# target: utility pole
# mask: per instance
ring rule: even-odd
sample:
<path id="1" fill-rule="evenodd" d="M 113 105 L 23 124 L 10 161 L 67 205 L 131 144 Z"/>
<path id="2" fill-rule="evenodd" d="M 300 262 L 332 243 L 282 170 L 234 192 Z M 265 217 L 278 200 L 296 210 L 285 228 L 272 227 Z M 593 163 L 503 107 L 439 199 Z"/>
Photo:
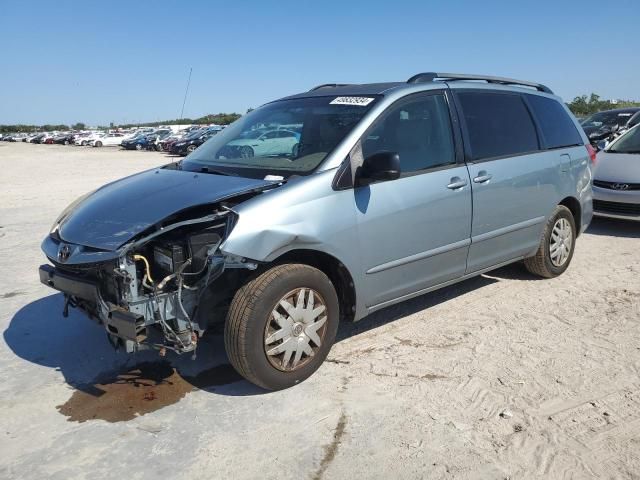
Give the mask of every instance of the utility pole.
<path id="1" fill-rule="evenodd" d="M 192 67 L 190 67 L 189 73 L 188 80 L 183 101 L 182 107 L 180 115 L 179 120 L 182 120 L 183 116 L 184 109 L 186 102 L 187 97 L 190 84 L 191 77 L 192 71 Z"/>

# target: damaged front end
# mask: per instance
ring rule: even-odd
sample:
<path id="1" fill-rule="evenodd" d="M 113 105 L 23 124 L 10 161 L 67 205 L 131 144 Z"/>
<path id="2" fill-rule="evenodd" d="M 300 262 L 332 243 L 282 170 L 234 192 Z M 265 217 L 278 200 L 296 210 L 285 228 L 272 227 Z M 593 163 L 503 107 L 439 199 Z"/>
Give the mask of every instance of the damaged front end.
<path id="1" fill-rule="evenodd" d="M 105 186 L 71 204 L 61 215 L 42 244 L 42 249 L 52 265 L 41 265 L 39 272 L 41 282 L 63 293 L 65 297 L 64 316 L 70 307 L 80 309 L 105 326 L 111 344 L 128 352 L 151 348 L 182 353 L 193 351 L 201 334 L 213 322 L 222 318 L 210 319 L 217 307 L 233 290 L 230 283 L 258 265 L 247 260 L 222 253 L 219 248 L 237 221 L 237 216 L 232 209 L 236 205 L 277 186 L 275 182 L 184 171 L 173 166 L 140 173 Z M 223 275 L 225 279 L 212 288 L 210 284 Z"/>
<path id="2" fill-rule="evenodd" d="M 42 265 L 39 270 L 41 282 L 65 294 L 64 316 L 67 316 L 69 307 L 79 308 L 103 325 L 113 346 L 131 352 L 152 348 L 158 349 L 163 353 L 167 350 L 183 353 L 194 351 L 208 323 L 196 320 L 196 312 L 203 296 L 211 284 L 227 270 L 236 268 L 255 269 L 257 265 L 244 259 L 222 254 L 218 248 L 234 224 L 234 215 L 228 207 L 223 206 L 212 214 L 168 224 L 124 245 L 114 252 L 106 252 L 64 242 L 54 232 L 44 241 L 43 248 L 53 265 Z M 82 263 L 68 263 L 73 255 L 83 259 Z M 89 262 L 93 256 L 98 261 Z"/>

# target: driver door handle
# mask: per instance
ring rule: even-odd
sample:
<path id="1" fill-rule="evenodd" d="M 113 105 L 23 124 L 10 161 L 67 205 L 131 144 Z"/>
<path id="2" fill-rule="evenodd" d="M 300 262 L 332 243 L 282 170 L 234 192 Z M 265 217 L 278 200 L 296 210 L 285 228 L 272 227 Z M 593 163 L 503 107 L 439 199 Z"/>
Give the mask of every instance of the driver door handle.
<path id="1" fill-rule="evenodd" d="M 467 181 L 462 179 L 461 178 L 456 176 L 457 177 L 451 177 L 450 182 L 447 186 L 448 189 L 454 190 L 459 189 L 467 185 Z"/>
<path id="2" fill-rule="evenodd" d="M 474 179 L 473 177 L 473 182 L 476 183 L 484 183 L 489 181 L 492 177 L 492 175 L 483 170 L 482 169 Z"/>

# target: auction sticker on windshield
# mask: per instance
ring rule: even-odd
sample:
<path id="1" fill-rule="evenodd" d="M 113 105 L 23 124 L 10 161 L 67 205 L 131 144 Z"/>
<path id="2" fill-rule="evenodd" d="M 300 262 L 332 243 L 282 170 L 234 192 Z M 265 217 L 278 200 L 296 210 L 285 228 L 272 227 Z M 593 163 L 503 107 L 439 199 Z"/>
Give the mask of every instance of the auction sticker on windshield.
<path id="1" fill-rule="evenodd" d="M 337 97 L 329 103 L 335 105 L 347 105 L 366 106 L 374 100 L 374 98 L 366 97 L 344 96 L 346 97 Z"/>

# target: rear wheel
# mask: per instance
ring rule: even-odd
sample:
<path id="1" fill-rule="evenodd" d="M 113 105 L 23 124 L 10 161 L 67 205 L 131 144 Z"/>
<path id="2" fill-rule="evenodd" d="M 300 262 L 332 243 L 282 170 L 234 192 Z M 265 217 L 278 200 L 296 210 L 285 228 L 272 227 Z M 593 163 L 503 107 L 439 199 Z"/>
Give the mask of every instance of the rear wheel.
<path id="1" fill-rule="evenodd" d="M 572 212 L 565 206 L 559 205 L 546 223 L 538 250 L 534 256 L 529 258 L 525 259 L 525 266 L 532 273 L 545 278 L 553 278 L 563 273 L 568 267 L 570 263 L 574 252 L 576 235 L 576 230 L 575 221 Z"/>
<path id="2" fill-rule="evenodd" d="M 135 149 L 139 151 L 143 149 L 141 148 L 143 148 L 141 144 L 136 144 Z"/>
<path id="3" fill-rule="evenodd" d="M 102 147 L 102 145 L 103 145 L 101 141 L 96 141 L 94 145 L 96 146 L 94 147 Z"/>
<path id="4" fill-rule="evenodd" d="M 318 369 L 326 357 L 334 341 L 339 321 L 339 306 L 336 292 L 329 278 L 321 271 L 304 264 L 285 264 L 274 267 L 242 286 L 236 293 L 230 307 L 225 326 L 225 346 L 230 361 L 236 370 L 252 383 L 269 390 L 278 390 L 292 386 L 306 379 Z"/>
<path id="5" fill-rule="evenodd" d="M 186 150 L 187 150 L 188 153 L 191 153 L 197 149 L 197 146 L 192 144 L 193 145 L 189 145 Z"/>

